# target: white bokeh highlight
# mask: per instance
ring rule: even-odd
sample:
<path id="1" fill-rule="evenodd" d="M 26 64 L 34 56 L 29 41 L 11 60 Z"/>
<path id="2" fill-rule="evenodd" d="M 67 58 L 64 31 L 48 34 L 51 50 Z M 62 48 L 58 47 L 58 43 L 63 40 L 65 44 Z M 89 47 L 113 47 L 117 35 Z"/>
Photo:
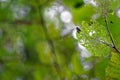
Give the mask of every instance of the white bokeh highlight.
<path id="1" fill-rule="evenodd" d="M 91 56 L 90 52 L 83 46 L 79 43 L 78 44 L 78 50 L 80 50 L 81 54 L 80 54 L 82 58 L 87 58 Z"/>
<path id="2" fill-rule="evenodd" d="M 53 9 L 49 8 L 45 10 L 44 14 L 46 18 L 50 18 L 51 20 L 55 18 L 57 14 L 57 12 Z"/>
<path id="3" fill-rule="evenodd" d="M 0 0 L 0 2 L 6 2 L 10 0 L 8 0 Z"/>
<path id="4" fill-rule="evenodd" d="M 68 23 L 72 21 L 72 16 L 70 12 L 68 11 L 63 11 L 60 16 L 62 22 L 67 23 Z"/>
<path id="5" fill-rule="evenodd" d="M 77 34 L 77 30 L 75 29 L 74 28 L 72 34 L 73 38 L 77 40 L 78 39 Z"/>
<path id="6" fill-rule="evenodd" d="M 89 36 L 94 36 L 92 35 L 96 33 L 96 31 L 90 31 L 89 34 Z"/>
<path id="7" fill-rule="evenodd" d="M 74 28 L 74 24 L 72 23 L 68 23 L 64 24 L 64 27 L 62 31 L 61 32 L 61 36 L 64 37 L 72 33 L 72 32 Z"/>
<path id="8" fill-rule="evenodd" d="M 16 5 L 12 4 L 10 8 L 12 9 L 10 10 L 14 12 L 13 13 L 14 18 L 18 19 L 22 19 L 26 17 L 30 11 L 31 10 L 29 6 Z"/>
<path id="9" fill-rule="evenodd" d="M 116 12 L 117 17 L 120 18 L 120 8 L 118 8 Z"/>
<path id="10" fill-rule="evenodd" d="M 85 4 L 90 4 L 94 6 L 95 7 L 97 7 L 98 6 L 95 0 L 83 0 Z"/>

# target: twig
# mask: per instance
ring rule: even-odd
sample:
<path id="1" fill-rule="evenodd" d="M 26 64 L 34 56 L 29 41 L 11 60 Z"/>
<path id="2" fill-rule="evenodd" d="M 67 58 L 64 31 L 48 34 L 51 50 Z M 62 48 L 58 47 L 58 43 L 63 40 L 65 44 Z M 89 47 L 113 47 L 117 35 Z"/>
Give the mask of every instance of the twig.
<path id="1" fill-rule="evenodd" d="M 98 41 L 101 43 L 106 45 L 107 46 L 111 48 L 113 48 L 113 45 L 109 43 L 102 40 L 98 40 L 97 38 L 97 42 Z"/>

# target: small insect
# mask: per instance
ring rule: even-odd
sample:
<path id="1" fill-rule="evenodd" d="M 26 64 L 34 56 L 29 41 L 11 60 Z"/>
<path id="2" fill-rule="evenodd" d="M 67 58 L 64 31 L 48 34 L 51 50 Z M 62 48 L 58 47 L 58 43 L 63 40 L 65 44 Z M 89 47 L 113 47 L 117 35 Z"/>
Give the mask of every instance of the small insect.
<path id="1" fill-rule="evenodd" d="M 77 32 L 80 33 L 81 29 L 78 27 L 76 27 Z"/>
<path id="2" fill-rule="evenodd" d="M 77 40 L 78 39 L 77 34 L 78 32 L 79 34 L 81 30 L 79 26 L 77 26 L 73 29 L 72 34 L 73 38 Z"/>

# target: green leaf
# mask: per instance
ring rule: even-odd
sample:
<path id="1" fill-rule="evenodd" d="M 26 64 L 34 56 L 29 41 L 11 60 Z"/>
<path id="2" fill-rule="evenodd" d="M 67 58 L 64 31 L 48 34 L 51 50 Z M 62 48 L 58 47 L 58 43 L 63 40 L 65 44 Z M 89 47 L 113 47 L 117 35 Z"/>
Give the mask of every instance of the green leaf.
<path id="1" fill-rule="evenodd" d="M 104 44 L 99 41 L 101 40 L 105 41 L 103 42 L 111 43 L 109 39 L 109 35 L 108 37 L 105 26 L 102 25 L 95 21 L 90 21 L 93 23 L 91 24 L 87 23 L 89 22 L 84 21 L 81 23 L 81 27 L 82 31 L 78 34 L 79 42 L 81 44 L 88 49 L 88 50 L 92 55 L 97 56 L 105 56 L 109 54 L 110 48 Z"/>
<path id="2" fill-rule="evenodd" d="M 112 53 L 112 57 L 106 70 L 106 80 L 119 80 L 120 78 L 120 57 L 117 53 L 113 52 Z"/>

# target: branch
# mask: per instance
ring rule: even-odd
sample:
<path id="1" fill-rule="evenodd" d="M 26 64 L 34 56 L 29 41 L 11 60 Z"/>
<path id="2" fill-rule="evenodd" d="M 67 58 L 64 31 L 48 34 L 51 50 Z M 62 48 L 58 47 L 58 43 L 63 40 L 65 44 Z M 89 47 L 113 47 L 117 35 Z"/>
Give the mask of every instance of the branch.
<path id="1" fill-rule="evenodd" d="M 4 23 L 7 24 L 5 23 L 9 24 L 20 25 L 30 25 L 35 24 L 31 21 L 23 20 L 13 20 L 15 21 L 9 20 L 2 20 L 4 21 L 0 21 L 0 23 Z"/>
<path id="2" fill-rule="evenodd" d="M 42 7 L 39 7 L 40 19 L 41 20 L 40 24 L 41 24 L 44 31 L 46 37 L 48 41 L 50 47 L 53 55 L 54 65 L 58 73 L 60 74 L 61 71 L 59 63 L 58 63 L 56 54 L 53 40 L 51 39 L 47 28 L 45 24 L 45 22 L 40 8 Z"/>
<path id="3" fill-rule="evenodd" d="M 109 43 L 102 40 L 97 40 L 101 43 L 104 44 L 109 47 L 111 48 L 115 47 L 113 45 Z"/>

